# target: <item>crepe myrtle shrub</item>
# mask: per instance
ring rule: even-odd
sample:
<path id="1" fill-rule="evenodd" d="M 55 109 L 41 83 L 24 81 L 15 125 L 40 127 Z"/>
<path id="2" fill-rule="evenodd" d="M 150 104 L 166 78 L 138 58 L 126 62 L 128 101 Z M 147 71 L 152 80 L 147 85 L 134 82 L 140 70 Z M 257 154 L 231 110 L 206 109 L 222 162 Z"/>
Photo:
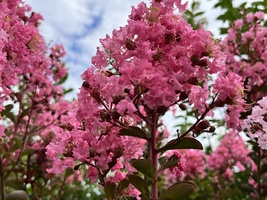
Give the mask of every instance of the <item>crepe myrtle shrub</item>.
<path id="1" fill-rule="evenodd" d="M 80 126 L 74 128 L 71 132 L 67 132 L 62 135 L 58 134 L 47 147 L 47 155 L 55 163 L 49 170 L 50 172 L 61 173 L 67 168 L 73 166 L 75 170 L 86 169 L 86 176 L 93 181 L 97 181 L 103 186 L 107 199 L 151 199 L 155 200 L 174 199 L 180 199 L 190 194 L 195 188 L 194 183 L 189 181 L 179 181 L 167 188 L 161 187 L 163 178 L 158 175 L 165 170 L 178 172 L 184 170 L 181 161 L 181 157 L 175 150 L 171 156 L 168 150 L 187 149 L 202 149 L 202 144 L 193 137 L 204 131 L 213 133 L 214 129 L 210 124 L 207 116 L 212 117 L 214 109 L 218 107 L 227 107 L 226 123 L 233 128 L 239 128 L 242 123 L 239 119 L 239 113 L 243 110 L 243 91 L 240 77 L 234 73 L 230 73 L 226 76 L 220 76 L 225 67 L 225 55 L 219 43 L 213 39 L 211 33 L 200 28 L 195 30 L 181 17 L 180 13 L 185 11 L 187 5 L 178 0 L 152 0 L 149 5 L 142 2 L 137 7 L 133 7 L 126 26 L 113 31 L 112 35 L 100 40 L 102 47 L 97 48 L 97 53 L 92 59 L 92 66 L 85 71 L 82 76 L 84 81 L 78 95 L 78 109 L 76 115 L 76 119 Z M 178 129 L 176 135 L 168 133 L 161 119 L 167 111 L 174 109 L 184 110 L 186 106 L 193 108 L 195 121 L 192 126 L 182 133 Z M 216 80 L 212 81 L 213 74 L 218 75 Z"/>
<path id="2" fill-rule="evenodd" d="M 266 22 L 264 10 L 258 9 L 256 5 L 261 5 L 261 2 L 253 2 L 251 8 L 249 7 L 243 8 L 247 3 L 243 3 L 238 13 L 239 18 L 234 20 L 230 25 L 226 38 L 220 43 L 224 46 L 226 53 L 226 68 L 225 75 L 235 72 L 237 74 L 242 77 L 242 84 L 244 88 L 244 96 L 246 112 L 242 113 L 241 117 L 245 122 L 242 127 L 249 139 L 248 143 L 252 151 L 248 154 L 253 162 L 253 167 L 251 168 L 249 183 L 243 184 L 243 188 L 247 191 L 249 191 L 254 199 L 262 199 L 267 197 L 266 177 L 266 135 L 266 83 L 267 79 L 266 62 L 267 48 L 266 50 L 267 34 Z M 255 12 L 247 12 L 252 10 Z"/>
<path id="3" fill-rule="evenodd" d="M 0 5 L 0 98 L 1 103 L 0 110 L 1 114 L 0 143 L 0 183 L 1 199 L 24 199 L 28 197 L 32 199 L 48 198 L 49 199 L 60 199 L 61 195 L 66 193 L 65 186 L 76 180 L 81 178 L 80 174 L 71 170 L 67 170 L 62 176 L 56 176 L 45 171 L 51 166 L 51 162 L 47 159 L 45 154 L 47 146 L 53 137 L 53 131 L 71 130 L 66 120 L 66 116 L 71 117 L 72 110 L 75 104 L 67 102 L 63 98 L 66 91 L 61 85 L 67 77 L 67 70 L 62 60 L 65 54 L 64 48 L 60 45 L 56 45 L 50 48 L 46 45 L 44 40 L 39 31 L 38 27 L 42 20 L 42 16 L 30 10 L 32 9 L 19 0 L 1 0 Z M 18 190 L 8 195 L 7 194 L 14 190 Z"/>

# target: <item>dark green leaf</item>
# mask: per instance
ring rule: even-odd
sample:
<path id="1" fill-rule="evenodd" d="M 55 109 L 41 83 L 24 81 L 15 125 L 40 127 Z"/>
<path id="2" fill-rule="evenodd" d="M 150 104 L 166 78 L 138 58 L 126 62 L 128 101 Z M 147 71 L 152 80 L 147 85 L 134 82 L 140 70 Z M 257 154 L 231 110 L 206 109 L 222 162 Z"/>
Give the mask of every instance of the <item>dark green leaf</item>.
<path id="1" fill-rule="evenodd" d="M 20 115 L 20 117 L 19 115 L 20 119 L 24 119 L 22 118 L 25 117 L 27 114 L 28 116 L 29 110 L 30 109 L 27 109 L 23 110 L 23 111 Z"/>
<path id="2" fill-rule="evenodd" d="M 241 191 L 246 192 L 250 192 L 248 193 L 253 192 L 255 191 L 255 190 L 253 186 L 249 184 L 245 183 L 242 183 L 240 186 Z"/>
<path id="3" fill-rule="evenodd" d="M 116 186 L 117 185 L 113 182 L 107 181 L 104 187 L 104 189 L 105 193 L 108 200 L 113 200 L 115 196 Z"/>
<path id="4" fill-rule="evenodd" d="M 25 149 L 21 154 L 21 157 L 28 155 L 27 156 L 30 154 L 33 154 L 34 153 L 34 149 L 30 148 Z"/>
<path id="5" fill-rule="evenodd" d="M 133 167 L 146 176 L 152 179 L 153 181 L 155 172 L 155 167 L 152 165 L 150 160 L 148 159 L 139 159 L 137 160 L 133 160 L 131 163 Z"/>
<path id="6" fill-rule="evenodd" d="M 10 113 L 13 108 L 13 104 L 9 104 L 5 106 L 4 110 L 1 111 L 1 116 L 3 117 L 7 115 L 7 113 Z"/>
<path id="7" fill-rule="evenodd" d="M 203 146 L 202 145 L 199 141 L 194 138 L 184 137 L 185 138 L 171 140 L 171 141 L 166 144 L 166 145 L 159 149 L 159 152 L 166 151 L 166 150 L 179 149 L 198 149 L 203 150 Z"/>
<path id="8" fill-rule="evenodd" d="M 74 173 L 74 170 L 71 168 L 67 168 L 65 171 L 65 176 L 66 178 L 70 176 Z"/>
<path id="9" fill-rule="evenodd" d="M 257 171 L 252 171 L 252 178 L 253 178 L 255 182 L 259 182 L 260 179 L 259 174 Z"/>
<path id="10" fill-rule="evenodd" d="M 16 190 L 7 195 L 6 200 L 27 200 L 29 199 L 27 193 L 25 191 L 21 190 Z"/>
<path id="11" fill-rule="evenodd" d="M 193 16 L 196 17 L 204 14 L 204 12 L 198 12 Z"/>
<path id="12" fill-rule="evenodd" d="M 169 158 L 166 156 L 162 156 L 164 157 L 160 157 L 158 160 L 160 165 L 164 165 L 162 164 L 166 163 Z"/>
<path id="13" fill-rule="evenodd" d="M 18 149 L 21 149 L 22 147 L 22 142 L 20 138 L 16 138 L 16 137 L 13 139 L 15 142 L 12 147 L 11 150 L 13 152 Z"/>
<path id="14" fill-rule="evenodd" d="M 126 179 L 123 179 L 123 180 L 119 182 L 117 189 L 117 193 L 120 194 L 124 189 L 128 187 L 129 183 L 130 182 Z"/>
<path id="15" fill-rule="evenodd" d="M 147 200 L 149 200 L 150 199 L 149 190 L 147 186 L 147 184 L 141 177 L 134 175 L 129 175 L 128 178 L 129 182 L 137 189 L 141 192 L 142 196 L 142 199 Z"/>
<path id="16" fill-rule="evenodd" d="M 10 179 L 12 180 L 8 180 L 5 185 L 8 187 L 12 188 L 16 190 L 20 190 L 23 189 L 23 183 L 20 181 L 16 179 Z"/>
<path id="17" fill-rule="evenodd" d="M 195 186 L 192 182 L 186 181 L 182 182 L 180 182 L 175 184 L 170 187 L 161 195 L 159 199 L 162 200 L 180 200 L 188 196 L 195 190 Z"/>
<path id="18" fill-rule="evenodd" d="M 228 28 L 220 28 L 220 33 L 223 34 L 227 34 L 228 30 Z"/>
<path id="19" fill-rule="evenodd" d="M 120 135 L 123 136 L 131 136 L 139 138 L 145 139 L 147 140 L 148 138 L 146 134 L 141 128 L 133 126 L 129 126 L 128 128 L 122 128 L 120 131 Z"/>
<path id="20" fill-rule="evenodd" d="M 73 91 L 73 88 L 68 88 L 70 89 L 64 89 L 63 94 L 64 92 L 64 95 L 69 93 Z"/>
<path id="21" fill-rule="evenodd" d="M 67 79 L 68 78 L 68 74 L 67 74 L 59 80 L 55 85 L 60 85 L 64 83 Z"/>
<path id="22" fill-rule="evenodd" d="M 10 112 L 6 114 L 6 117 L 10 119 L 13 123 L 16 123 L 16 119 L 15 115 L 11 112 Z"/>
<path id="23" fill-rule="evenodd" d="M 164 164 L 162 164 L 159 170 L 162 170 L 173 167 L 174 166 L 176 166 L 179 161 L 179 158 L 176 156 L 175 155 L 171 156 Z"/>

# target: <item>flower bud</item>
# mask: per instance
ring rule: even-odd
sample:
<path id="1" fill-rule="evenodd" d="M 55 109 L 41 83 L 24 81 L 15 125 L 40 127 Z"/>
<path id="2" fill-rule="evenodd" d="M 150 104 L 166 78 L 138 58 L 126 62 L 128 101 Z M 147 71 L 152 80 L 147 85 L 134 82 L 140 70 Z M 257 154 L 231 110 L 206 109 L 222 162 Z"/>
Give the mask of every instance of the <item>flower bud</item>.
<path id="1" fill-rule="evenodd" d="M 195 55 L 194 54 L 191 58 L 192 66 L 194 66 L 199 62 L 199 58 Z"/>
<path id="2" fill-rule="evenodd" d="M 125 44 L 126 48 L 129 50 L 135 50 L 136 48 L 136 44 L 133 42 L 135 41 L 133 41 L 129 38 L 127 38 Z"/>
<path id="3" fill-rule="evenodd" d="M 123 99 L 126 98 L 124 96 L 120 95 L 116 96 L 112 96 L 113 103 L 116 105 Z"/>
<path id="4" fill-rule="evenodd" d="M 74 166 L 74 170 L 78 170 L 80 166 L 80 164 L 78 164 Z"/>
<path id="5" fill-rule="evenodd" d="M 185 104 L 181 103 L 180 105 L 179 103 L 179 108 L 182 110 L 186 110 L 187 108 L 187 106 Z"/>
<path id="6" fill-rule="evenodd" d="M 110 115 L 107 111 L 103 109 L 103 110 L 100 111 L 100 117 L 103 122 L 105 121 L 109 122 L 110 120 Z"/>
<path id="7" fill-rule="evenodd" d="M 136 85 L 134 89 L 134 93 L 135 95 L 139 95 L 147 93 L 149 90 L 149 89 L 144 86 L 140 85 Z"/>
<path id="8" fill-rule="evenodd" d="M 114 120 L 118 120 L 121 116 L 116 110 L 111 110 L 111 115 Z"/>
<path id="9" fill-rule="evenodd" d="M 208 65 L 208 63 L 207 59 L 202 59 L 198 61 L 197 64 L 198 65 L 204 67 Z"/>
<path id="10" fill-rule="evenodd" d="M 210 126 L 209 128 L 209 132 L 215 132 L 216 128 L 214 126 Z"/>
<path id="11" fill-rule="evenodd" d="M 66 128 L 68 131 L 72 131 L 74 128 L 74 126 L 72 124 L 68 123 L 67 122 Z"/>
<path id="12" fill-rule="evenodd" d="M 89 88 L 90 88 L 90 86 L 89 82 L 85 81 L 84 81 L 82 85 L 82 87 Z"/>
<path id="13" fill-rule="evenodd" d="M 101 100 L 100 91 L 96 89 L 94 89 L 91 91 L 91 95 L 97 102 L 101 102 Z"/>
<path id="14" fill-rule="evenodd" d="M 130 89 L 126 88 L 125 87 L 124 92 L 128 94 L 129 92 L 130 94 Z"/>
<path id="15" fill-rule="evenodd" d="M 198 84 L 198 80 L 197 77 L 190 77 L 187 81 L 187 83 L 194 85 L 197 85 Z"/>
<path id="16" fill-rule="evenodd" d="M 179 101 L 185 100 L 188 96 L 189 95 L 185 92 L 181 92 L 179 96 Z"/>
<path id="17" fill-rule="evenodd" d="M 267 114 L 266 112 L 263 116 L 263 119 L 266 123 L 267 121 Z"/>
<path id="18" fill-rule="evenodd" d="M 196 128 L 203 130 L 209 128 L 210 126 L 210 124 L 208 120 L 203 120 L 197 124 Z"/>

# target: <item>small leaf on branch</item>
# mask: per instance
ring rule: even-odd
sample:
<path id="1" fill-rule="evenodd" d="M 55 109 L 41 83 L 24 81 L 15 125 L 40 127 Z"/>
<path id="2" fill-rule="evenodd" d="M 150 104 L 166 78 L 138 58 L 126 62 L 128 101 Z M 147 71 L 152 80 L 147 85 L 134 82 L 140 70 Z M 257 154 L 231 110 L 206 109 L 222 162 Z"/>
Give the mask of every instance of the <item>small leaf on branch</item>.
<path id="1" fill-rule="evenodd" d="M 13 108 L 13 104 L 9 104 L 7 105 L 6 105 L 4 110 L 1 111 L 1 116 L 3 117 L 7 115 L 7 113 L 10 113 Z"/>
<path id="2" fill-rule="evenodd" d="M 115 198 L 116 184 L 113 182 L 107 181 L 104 187 L 104 189 L 105 193 L 108 200 L 113 200 Z"/>
<path id="3" fill-rule="evenodd" d="M 162 164 L 159 170 L 162 170 L 176 166 L 179 161 L 179 158 L 176 156 L 174 155 L 172 156 L 168 159 L 165 161 L 166 162 Z"/>
<path id="4" fill-rule="evenodd" d="M 119 134 L 122 136 L 131 136 L 144 139 L 148 140 L 148 138 L 146 134 L 141 128 L 133 126 L 128 126 L 130 127 L 124 128 L 121 129 Z"/>
<path id="5" fill-rule="evenodd" d="M 170 187 L 161 195 L 159 199 L 162 200 L 180 200 L 188 196 L 195 190 L 195 186 L 192 182 L 186 181 L 182 182 L 180 182 L 175 184 Z"/>
<path id="6" fill-rule="evenodd" d="M 149 190 L 146 182 L 145 181 L 145 180 L 138 176 L 134 175 L 129 175 L 128 178 L 129 182 L 137 189 L 141 192 L 142 196 L 142 200 L 148 200 L 150 199 Z"/>
<path id="7" fill-rule="evenodd" d="M 130 182 L 126 179 L 123 179 L 123 180 L 119 182 L 117 189 L 117 194 L 123 193 L 122 192 L 123 190 L 128 187 L 129 183 Z"/>
<path id="8" fill-rule="evenodd" d="M 139 159 L 137 160 L 133 160 L 131 163 L 133 167 L 146 176 L 152 179 L 153 181 L 155 172 L 155 167 L 152 165 L 150 160 L 148 159 Z"/>
<path id="9" fill-rule="evenodd" d="M 199 141 L 194 138 L 185 137 L 180 139 L 179 138 L 177 139 L 172 140 L 169 142 L 164 146 L 158 150 L 160 152 L 175 149 L 196 149 L 203 150 L 203 146 L 202 145 Z"/>

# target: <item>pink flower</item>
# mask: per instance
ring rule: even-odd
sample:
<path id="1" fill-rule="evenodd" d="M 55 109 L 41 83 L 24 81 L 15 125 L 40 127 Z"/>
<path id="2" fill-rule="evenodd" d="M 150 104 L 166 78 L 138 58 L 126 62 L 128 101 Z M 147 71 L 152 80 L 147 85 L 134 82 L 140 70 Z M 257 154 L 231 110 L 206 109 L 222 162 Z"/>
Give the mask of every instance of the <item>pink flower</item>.
<path id="1" fill-rule="evenodd" d="M 89 156 L 89 146 L 87 142 L 85 141 L 82 141 L 78 142 L 76 146 L 73 150 L 73 155 L 77 160 L 81 161 L 85 161 Z"/>
<path id="2" fill-rule="evenodd" d="M 257 105 L 252 108 L 252 112 L 251 115 L 249 115 L 245 121 L 245 123 L 244 128 L 247 129 L 249 135 L 251 139 L 256 140 L 259 145 L 262 149 L 267 149 L 267 124 L 266 120 L 267 110 L 267 97 L 263 97 L 262 99 L 258 101 L 258 105 Z"/>

